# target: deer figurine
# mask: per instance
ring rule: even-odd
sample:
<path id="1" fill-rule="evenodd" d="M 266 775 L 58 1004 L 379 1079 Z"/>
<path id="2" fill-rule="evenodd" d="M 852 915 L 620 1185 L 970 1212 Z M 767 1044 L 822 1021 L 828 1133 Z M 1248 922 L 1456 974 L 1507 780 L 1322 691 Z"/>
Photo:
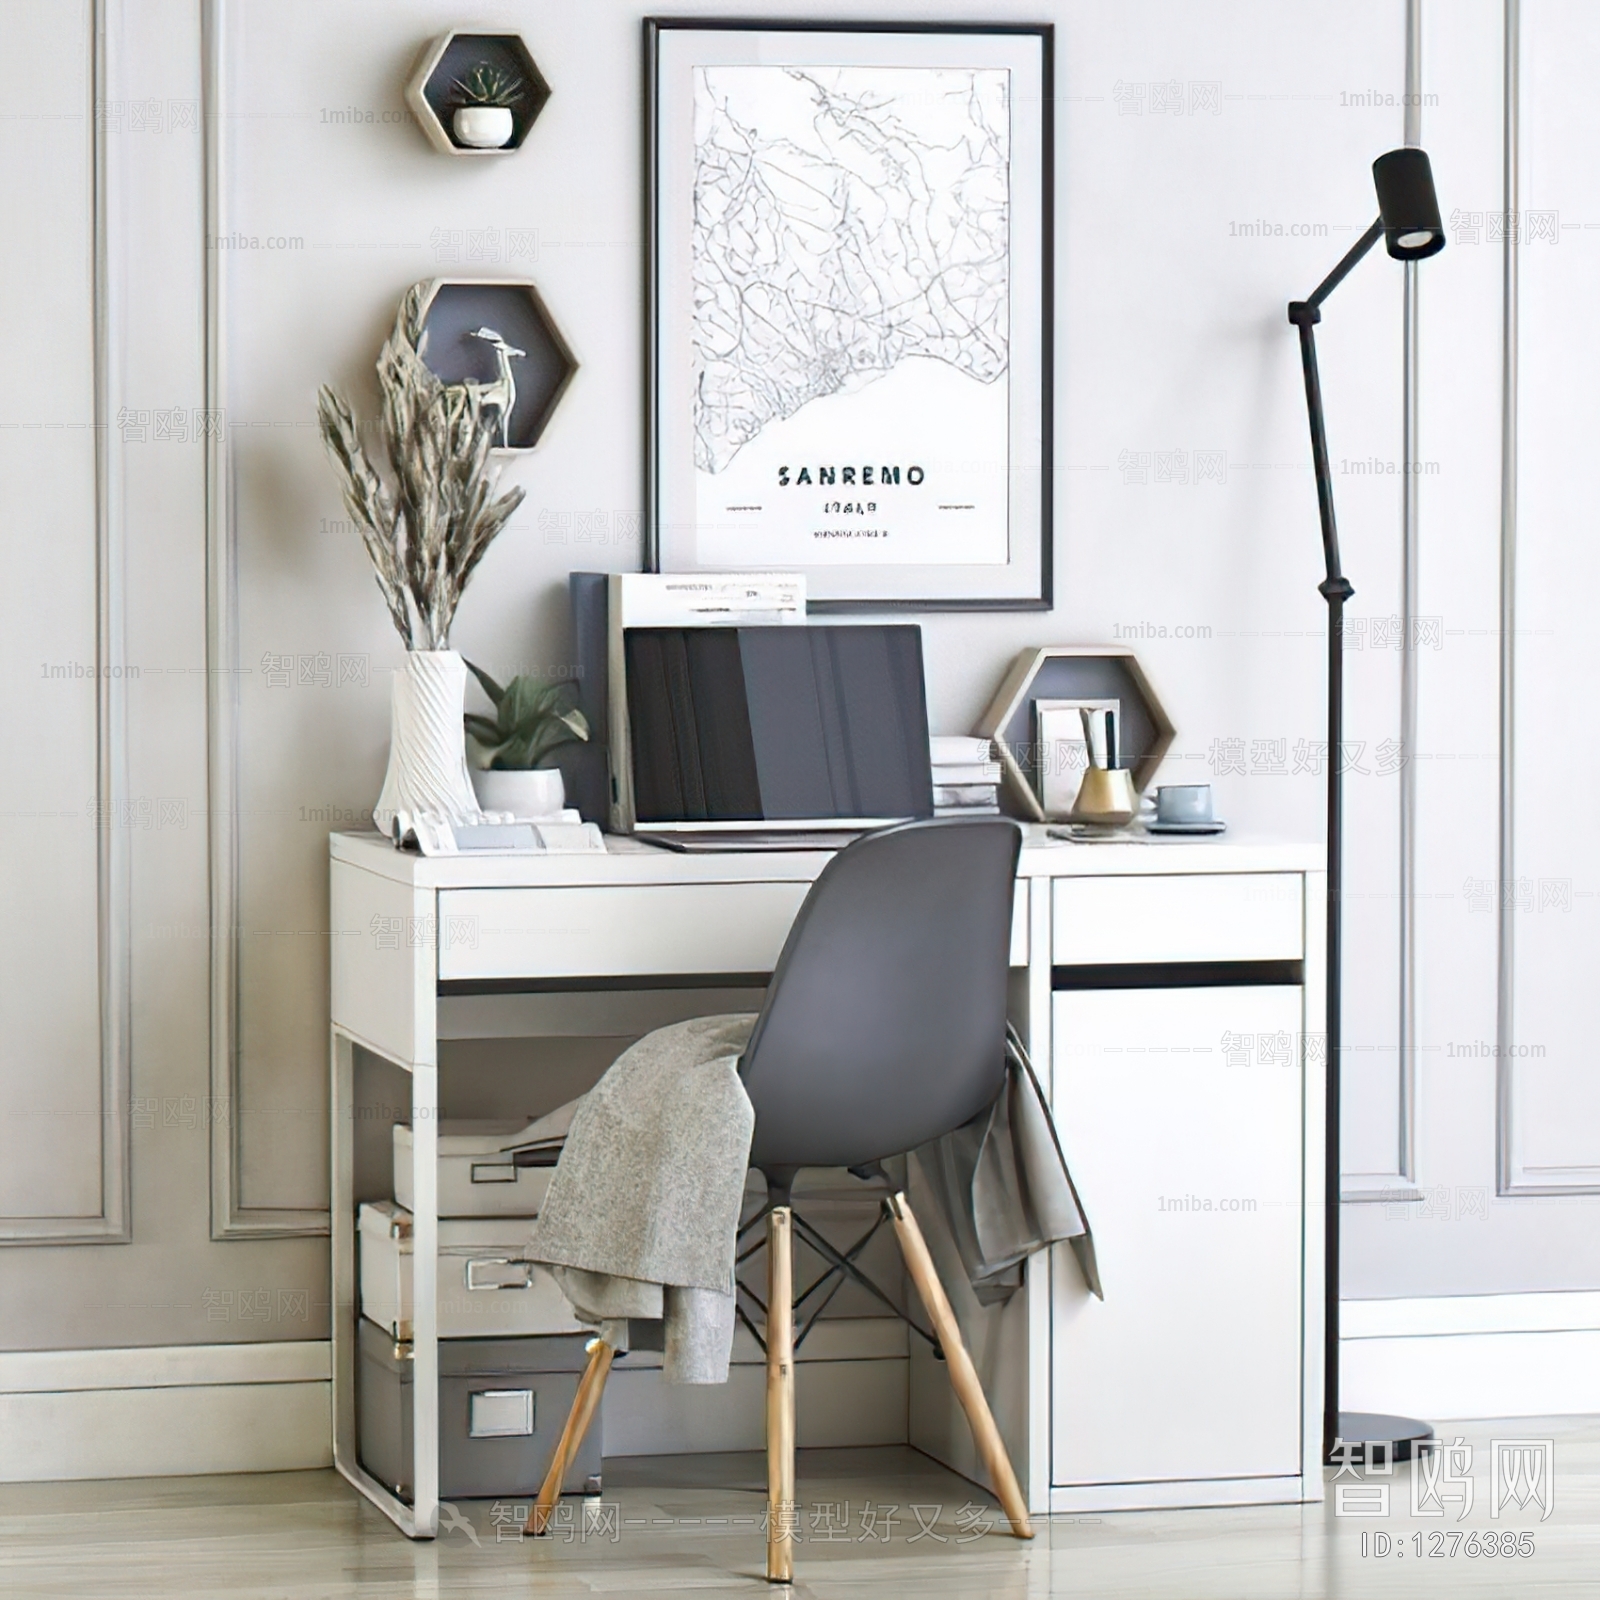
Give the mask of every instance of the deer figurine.
<path id="1" fill-rule="evenodd" d="M 516 385 L 511 366 L 511 360 L 525 358 L 526 352 L 509 345 L 497 330 L 485 326 L 471 331 L 470 336 L 485 341 L 493 346 L 498 368 L 498 378 L 492 383 L 478 385 L 481 401 L 485 405 L 492 404 L 498 408 L 502 448 L 509 448 L 509 423 L 516 401 Z"/>

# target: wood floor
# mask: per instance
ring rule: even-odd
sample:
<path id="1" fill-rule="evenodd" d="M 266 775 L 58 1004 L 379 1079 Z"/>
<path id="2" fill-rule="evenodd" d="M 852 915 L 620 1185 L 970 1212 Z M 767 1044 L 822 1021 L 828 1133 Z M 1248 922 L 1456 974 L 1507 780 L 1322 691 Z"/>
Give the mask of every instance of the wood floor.
<path id="1" fill-rule="evenodd" d="M 830 1600 L 1063 1597 L 1282 1600 L 1286 1597 L 1575 1596 L 1600 1593 L 1600 1418 L 1457 1424 L 1472 1451 L 1473 1503 L 1465 1520 L 1412 1517 L 1408 1469 L 1395 1469 L 1388 1517 L 1336 1518 L 1333 1504 L 1044 1519 L 1031 1545 L 1011 1540 L 994 1505 L 962 1481 L 906 1448 L 801 1452 L 799 1474 L 801 1520 L 791 1595 Z M 498 1600 L 508 1596 L 649 1597 L 771 1593 L 762 1575 L 764 1458 L 742 1454 L 607 1461 L 605 1502 L 551 1540 L 525 1542 L 515 1535 L 527 1505 L 462 1503 L 459 1523 L 435 1543 L 411 1544 L 331 1472 L 0 1486 L 0 1593 L 8 1600 L 203 1596 L 210 1600 L 392 1600 Z M 1491 1516 L 1490 1439 L 1553 1439 L 1553 1514 L 1542 1520 L 1537 1504 Z M 1490 1532 L 1531 1534 L 1531 1555 L 1468 1555 Z M 1388 1556 L 1375 1554 L 1379 1532 L 1392 1540 Z"/>

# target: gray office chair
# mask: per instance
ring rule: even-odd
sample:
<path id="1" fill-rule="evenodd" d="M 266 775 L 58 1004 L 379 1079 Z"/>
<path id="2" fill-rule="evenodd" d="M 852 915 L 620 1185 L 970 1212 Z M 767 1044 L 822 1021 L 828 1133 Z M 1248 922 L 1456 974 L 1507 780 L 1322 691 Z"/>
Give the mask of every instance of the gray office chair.
<path id="1" fill-rule="evenodd" d="M 794 1175 L 803 1167 L 847 1167 L 861 1177 L 884 1176 L 880 1163 L 958 1128 L 994 1101 L 1005 1080 L 1006 984 L 1020 828 L 1006 819 L 985 817 L 911 822 L 866 835 L 833 857 L 812 886 L 783 949 L 739 1071 L 756 1113 L 750 1164 L 768 1181 L 768 1203 L 740 1231 L 741 1242 L 765 1222 L 768 1269 L 764 1335 L 738 1310 L 767 1353 L 768 1578 L 789 1581 L 794 1523 L 794 1311 L 820 1294 L 801 1337 L 847 1276 L 918 1327 L 855 1263 L 878 1225 L 843 1252 L 792 1212 Z M 884 1207 L 934 1330 L 921 1332 L 943 1355 L 1001 1504 L 1018 1537 L 1033 1536 L 1017 1480 L 925 1242 L 903 1193 L 893 1193 Z M 559 1494 L 569 1433 L 575 1451 L 599 1398 L 611 1352 L 599 1345 L 528 1527 L 540 1533 Z M 796 1231 L 829 1265 L 797 1300 L 793 1291 L 793 1238 Z"/>
<path id="2" fill-rule="evenodd" d="M 838 854 L 817 878 L 789 934 L 739 1071 L 757 1115 L 750 1163 L 767 1179 L 771 1204 L 786 1205 L 797 1168 L 813 1166 L 866 1168 L 957 1128 L 994 1100 L 1005 1077 L 1006 988 L 1019 828 L 1007 819 L 987 817 L 910 823 L 869 834 Z"/>

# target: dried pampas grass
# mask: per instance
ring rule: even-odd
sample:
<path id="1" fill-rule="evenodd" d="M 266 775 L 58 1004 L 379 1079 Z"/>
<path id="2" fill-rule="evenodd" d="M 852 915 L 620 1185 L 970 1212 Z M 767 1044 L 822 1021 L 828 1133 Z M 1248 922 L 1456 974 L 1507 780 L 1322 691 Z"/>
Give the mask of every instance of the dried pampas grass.
<path id="1" fill-rule="evenodd" d="M 525 497 L 521 486 L 491 499 L 499 475 L 489 462 L 499 431 L 498 408 L 483 405 L 478 384 L 446 385 L 423 363 L 421 314 L 426 284 L 408 289 L 376 366 L 382 397 L 381 422 L 393 484 L 391 489 L 369 458 L 350 405 L 326 384 L 318 392 L 320 434 L 341 480 L 345 504 L 359 527 L 389 612 L 408 650 L 447 650 L 452 620 L 467 582 L 489 546 Z"/>

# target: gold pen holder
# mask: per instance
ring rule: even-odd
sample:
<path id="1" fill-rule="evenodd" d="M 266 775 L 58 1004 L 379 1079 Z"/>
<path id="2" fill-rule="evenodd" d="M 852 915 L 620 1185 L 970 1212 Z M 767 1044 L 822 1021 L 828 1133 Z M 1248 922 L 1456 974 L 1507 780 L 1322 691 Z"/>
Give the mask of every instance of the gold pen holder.
<path id="1" fill-rule="evenodd" d="M 1130 823 L 1138 810 L 1138 797 L 1130 770 L 1091 766 L 1085 770 L 1070 817 L 1071 821 L 1114 827 Z"/>

